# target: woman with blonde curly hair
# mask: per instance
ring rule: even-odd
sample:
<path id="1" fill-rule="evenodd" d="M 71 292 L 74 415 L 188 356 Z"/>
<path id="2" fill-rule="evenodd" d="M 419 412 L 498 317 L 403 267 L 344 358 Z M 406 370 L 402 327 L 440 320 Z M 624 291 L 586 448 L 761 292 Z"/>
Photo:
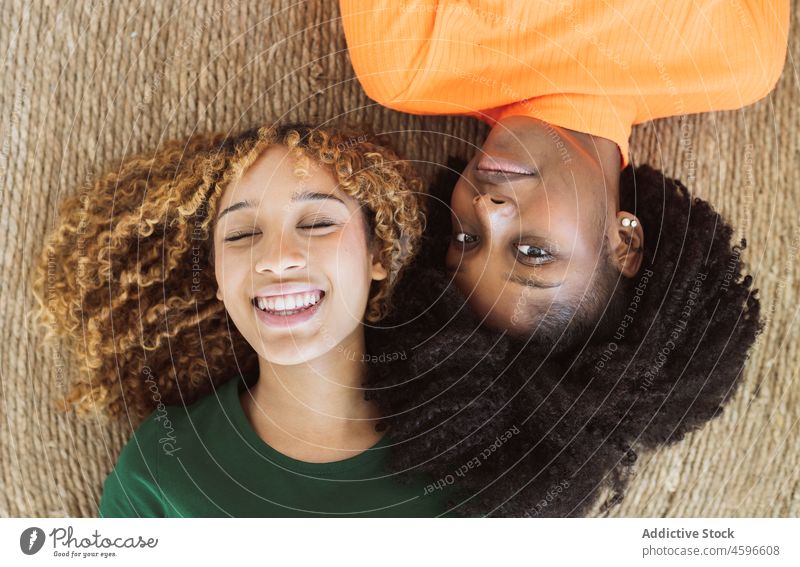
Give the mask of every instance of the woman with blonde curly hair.
<path id="1" fill-rule="evenodd" d="M 443 502 L 422 490 L 426 479 L 402 484 L 384 470 L 389 438 L 374 426 L 382 416 L 374 401 L 366 400 L 362 386 L 370 356 L 365 350 L 364 321 L 378 321 L 389 312 L 392 290 L 415 251 L 422 231 L 421 182 L 409 165 L 371 136 L 300 125 L 256 128 L 234 136 L 204 135 L 167 143 L 156 152 L 124 161 L 63 205 L 58 226 L 45 245 L 35 278 L 40 317 L 52 336 L 66 339 L 79 364 L 80 378 L 60 405 L 86 415 L 121 417 L 141 422 L 105 482 L 99 513 L 104 517 L 293 516 L 431 516 L 444 512 Z"/>

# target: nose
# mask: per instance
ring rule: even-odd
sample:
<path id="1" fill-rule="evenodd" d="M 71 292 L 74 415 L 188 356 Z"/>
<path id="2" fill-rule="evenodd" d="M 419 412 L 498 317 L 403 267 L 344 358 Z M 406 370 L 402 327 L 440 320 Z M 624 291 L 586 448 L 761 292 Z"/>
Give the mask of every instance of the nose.
<path id="1" fill-rule="evenodd" d="M 472 201 L 477 215 L 480 221 L 489 232 L 496 223 L 510 218 L 514 215 L 516 208 L 516 203 L 502 196 L 486 192 L 488 193 L 479 193 L 475 195 Z"/>
<path id="2" fill-rule="evenodd" d="M 268 271 L 280 275 L 290 270 L 303 269 L 306 264 L 306 251 L 308 243 L 303 244 L 284 234 L 274 234 L 270 236 L 264 235 L 261 247 L 254 247 L 253 253 L 256 257 L 256 272 L 263 272 Z"/>

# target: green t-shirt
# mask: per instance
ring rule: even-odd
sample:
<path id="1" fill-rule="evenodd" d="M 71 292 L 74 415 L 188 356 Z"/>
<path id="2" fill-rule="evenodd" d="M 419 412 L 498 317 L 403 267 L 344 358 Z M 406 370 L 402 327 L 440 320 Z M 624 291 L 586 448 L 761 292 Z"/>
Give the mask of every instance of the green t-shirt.
<path id="1" fill-rule="evenodd" d="M 419 474 L 412 484 L 402 484 L 384 468 L 390 449 L 387 435 L 371 448 L 353 457 L 331 463 L 308 463 L 291 458 L 273 449 L 256 434 L 245 415 L 239 399 L 240 392 L 257 381 L 258 374 L 227 382 L 213 393 L 189 406 L 162 406 L 144 420 L 122 451 L 115 467 L 105 480 L 99 509 L 101 517 L 338 517 L 364 516 L 379 517 L 433 517 L 446 514 L 445 492 L 425 490 L 432 480 Z"/>

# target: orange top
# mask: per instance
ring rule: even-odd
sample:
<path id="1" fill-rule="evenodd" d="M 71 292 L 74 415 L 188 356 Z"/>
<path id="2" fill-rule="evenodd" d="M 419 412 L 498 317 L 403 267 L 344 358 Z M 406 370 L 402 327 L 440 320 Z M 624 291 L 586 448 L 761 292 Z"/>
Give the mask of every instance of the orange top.
<path id="1" fill-rule="evenodd" d="M 415 114 L 471 114 L 491 124 L 505 116 L 523 114 L 559 126 L 614 140 L 620 147 L 623 168 L 628 162 L 628 140 L 632 125 L 662 117 L 742 107 L 768 95 L 778 80 L 786 57 L 789 20 L 789 0 L 486 0 L 472 2 L 453 0 L 340 0 L 343 25 L 353 67 L 367 95 L 386 107 Z"/>

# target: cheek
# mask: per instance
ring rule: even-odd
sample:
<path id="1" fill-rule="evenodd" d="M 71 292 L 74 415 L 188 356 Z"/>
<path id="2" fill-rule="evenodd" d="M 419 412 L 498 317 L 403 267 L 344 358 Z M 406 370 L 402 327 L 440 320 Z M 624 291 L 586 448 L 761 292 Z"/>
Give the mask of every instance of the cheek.
<path id="1" fill-rule="evenodd" d="M 218 287 L 222 292 L 224 290 L 224 286 L 227 281 L 224 277 L 225 269 L 224 265 L 221 258 L 218 255 L 215 259 L 214 268 L 215 279 Z"/>
<path id="2" fill-rule="evenodd" d="M 313 257 L 313 265 L 325 266 L 329 276 L 338 282 L 340 287 L 344 286 L 346 291 L 353 292 L 353 285 L 357 289 L 369 285 L 370 277 L 370 262 L 363 228 L 356 223 L 353 223 L 343 231 L 329 239 L 324 246 L 316 248 Z"/>
<path id="3" fill-rule="evenodd" d="M 603 242 L 603 235 L 598 229 L 594 211 L 585 209 L 579 211 L 556 209 L 553 213 L 553 221 L 550 227 L 551 237 L 559 246 L 561 255 L 570 257 L 575 261 L 582 261 L 596 256 Z"/>
<path id="4" fill-rule="evenodd" d="M 484 264 L 484 256 L 473 254 L 466 258 L 462 258 L 457 250 L 452 261 L 454 265 L 460 265 L 460 270 L 453 275 L 453 284 L 472 305 L 482 305 L 487 302 L 491 304 L 494 300 L 496 291 L 493 286 L 492 275 Z"/>
<path id="5" fill-rule="evenodd" d="M 463 222 L 468 215 L 471 208 L 472 193 L 465 180 L 461 179 L 456 185 L 451 196 L 451 218 L 454 231 L 464 227 L 459 227 L 459 221 Z"/>
<path id="6" fill-rule="evenodd" d="M 249 254 L 240 260 L 233 254 L 219 254 L 215 257 L 214 268 L 215 280 L 218 288 L 223 296 L 228 296 L 229 301 L 236 294 L 240 294 L 247 284 L 252 283 L 247 279 L 251 277 L 250 270 L 251 266 L 249 263 L 251 259 Z"/>
<path id="7" fill-rule="evenodd" d="M 511 330 L 524 323 L 526 313 L 532 308 L 533 294 L 526 290 L 520 288 L 516 284 L 506 281 L 498 275 L 485 275 L 477 282 L 464 282 L 472 291 L 468 302 L 472 311 L 481 318 L 485 318 L 485 323 L 489 326 L 496 329 Z"/>
<path id="8" fill-rule="evenodd" d="M 324 262 L 325 270 L 334 291 L 335 300 L 332 304 L 331 319 L 327 323 L 337 330 L 334 334 L 343 336 L 352 332 L 354 328 L 362 323 L 366 310 L 371 288 L 371 266 L 363 229 L 359 229 L 340 234 L 335 249 L 331 249 L 329 254 L 319 258 L 319 262 Z"/>

